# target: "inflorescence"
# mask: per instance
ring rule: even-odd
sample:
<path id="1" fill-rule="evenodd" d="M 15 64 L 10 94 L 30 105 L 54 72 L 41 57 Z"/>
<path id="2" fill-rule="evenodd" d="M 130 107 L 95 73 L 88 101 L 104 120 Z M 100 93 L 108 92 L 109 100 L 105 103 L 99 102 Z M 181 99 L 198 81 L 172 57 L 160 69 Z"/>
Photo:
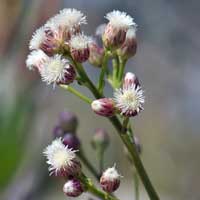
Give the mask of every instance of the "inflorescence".
<path id="1" fill-rule="evenodd" d="M 135 74 L 131 72 L 124 73 L 126 61 L 135 55 L 137 50 L 137 43 L 136 36 L 137 26 L 132 17 L 126 13 L 121 11 L 115 10 L 106 14 L 105 19 L 109 22 L 99 26 L 96 31 L 96 36 L 92 37 L 85 35 L 82 30 L 82 25 L 87 24 L 86 16 L 80 11 L 75 9 L 63 9 L 56 15 L 51 18 L 41 27 L 34 32 L 29 44 L 30 53 L 27 58 L 26 63 L 28 69 L 33 70 L 37 70 L 42 79 L 47 85 L 60 86 L 73 93 L 91 105 L 92 110 L 99 115 L 110 118 L 117 116 L 124 121 L 123 125 L 126 131 L 129 125 L 127 119 L 136 116 L 143 108 L 145 100 L 143 91 L 139 81 Z M 100 172 L 95 172 L 87 160 L 83 157 L 83 153 L 80 140 L 76 134 L 78 123 L 76 116 L 72 113 L 66 112 L 62 112 L 53 130 L 54 140 L 43 152 L 46 157 L 50 175 L 66 177 L 67 181 L 63 187 L 63 191 L 67 196 L 76 197 L 87 191 L 96 191 L 89 188 L 93 186 L 88 178 L 82 173 L 81 160 L 85 162 L 94 175 L 98 178 L 103 191 L 97 193 L 111 200 L 116 200 L 113 195 L 109 196 L 109 194 L 117 190 L 120 185 L 120 180 L 121 176 L 117 171 L 115 165 L 107 170 L 103 170 L 102 162 L 100 165 Z M 102 155 L 109 143 L 108 133 L 102 128 L 96 130 L 91 143 L 94 149 Z M 92 83 L 86 73 L 82 65 L 86 60 L 92 65 L 97 67 L 101 70 L 97 86 Z M 82 86 L 85 86 L 90 89 L 96 98 L 93 101 L 70 86 L 75 81 Z M 113 97 L 105 97 L 103 93 L 106 79 L 113 89 Z M 130 143 L 137 145 L 137 152 L 141 154 L 141 148 L 138 139 L 129 133 Z M 113 64 L 112 71 L 108 67 L 108 62 L 110 58 Z M 100 36 L 102 45 L 98 43 Z"/>

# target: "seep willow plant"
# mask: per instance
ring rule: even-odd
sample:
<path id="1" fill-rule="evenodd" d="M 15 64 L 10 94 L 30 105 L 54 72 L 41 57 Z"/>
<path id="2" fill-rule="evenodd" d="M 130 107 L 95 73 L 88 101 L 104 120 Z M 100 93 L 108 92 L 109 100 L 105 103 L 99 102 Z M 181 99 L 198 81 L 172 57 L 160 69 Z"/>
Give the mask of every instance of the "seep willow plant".
<path id="1" fill-rule="evenodd" d="M 87 23 L 85 14 L 75 9 L 67 9 L 62 10 L 56 15 L 51 18 L 41 27 L 35 31 L 29 45 L 31 52 L 27 57 L 26 64 L 30 70 L 34 69 L 38 70 L 42 80 L 47 84 L 51 84 L 54 88 L 58 86 L 72 93 L 86 103 L 90 105 L 92 110 L 98 115 L 105 117 L 111 122 L 127 150 L 131 167 L 134 172 L 135 188 L 136 192 L 135 199 L 139 200 L 138 189 L 138 177 L 140 178 L 151 200 L 160 200 L 150 180 L 140 158 L 140 147 L 131 127 L 130 119 L 138 115 L 143 110 L 144 98 L 143 91 L 137 77 L 131 72 L 125 73 L 125 67 L 128 60 L 136 54 L 137 46 L 136 34 L 137 26 L 132 17 L 124 12 L 115 10 L 106 14 L 107 24 L 100 25 L 97 29 L 96 34 L 102 38 L 102 46 L 93 38 L 85 35 L 81 30 L 81 26 Z M 66 132 L 76 132 L 77 121 L 73 114 L 66 113 L 61 116 L 59 126 L 55 127 L 54 131 L 56 138 L 44 151 L 51 175 L 65 177 L 67 180 L 62 189 L 67 196 L 76 197 L 87 191 L 101 199 L 110 200 L 117 200 L 117 197 L 112 193 L 119 188 L 121 175 L 118 173 L 115 165 L 103 171 L 103 153 L 108 144 L 108 140 L 107 133 L 102 128 L 96 131 L 92 144 L 98 153 L 100 165 L 98 170 L 92 165 L 85 155 L 76 134 L 66 134 Z M 86 61 L 99 68 L 99 79 L 97 83 L 93 83 L 82 64 Z M 84 163 L 89 170 L 100 182 L 102 190 L 98 189 L 88 177 L 83 173 L 80 162 Z M 80 85 L 89 89 L 95 98 L 91 99 L 84 94 L 74 88 L 72 83 L 76 81 Z M 105 97 L 104 92 L 106 81 L 110 84 L 114 91 L 112 98 Z M 112 61 L 112 69 L 107 68 L 110 60 Z M 70 129 L 66 128 L 66 124 L 70 125 Z"/>

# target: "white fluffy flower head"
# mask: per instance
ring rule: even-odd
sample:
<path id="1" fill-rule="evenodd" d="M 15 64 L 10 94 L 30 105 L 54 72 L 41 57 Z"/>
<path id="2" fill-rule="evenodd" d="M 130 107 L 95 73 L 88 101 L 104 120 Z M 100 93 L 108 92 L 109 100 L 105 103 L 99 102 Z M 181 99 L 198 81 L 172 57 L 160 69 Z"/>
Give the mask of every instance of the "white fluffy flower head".
<path id="1" fill-rule="evenodd" d="M 45 27 L 43 26 L 41 27 L 34 32 L 31 41 L 30 39 L 29 48 L 31 50 L 39 49 L 41 44 L 44 40 L 46 35 L 45 32 Z"/>
<path id="2" fill-rule="evenodd" d="M 73 36 L 72 36 L 71 40 L 69 42 L 70 47 L 73 49 L 78 49 L 76 50 L 84 49 L 88 48 L 89 43 L 93 40 L 89 37 L 83 34 L 78 34 Z"/>
<path id="3" fill-rule="evenodd" d="M 119 178 L 122 177 L 118 172 L 116 169 L 116 165 L 115 165 L 112 167 L 105 170 L 107 171 L 104 171 L 103 176 L 107 179 L 111 181 L 113 181 L 117 179 L 121 179 Z"/>
<path id="4" fill-rule="evenodd" d="M 117 28 L 123 29 L 127 29 L 132 26 L 136 26 L 135 22 L 134 22 L 132 17 L 129 15 L 127 15 L 127 13 L 116 10 L 113 11 L 108 13 L 106 13 L 108 14 L 104 17 L 109 20 L 109 23 L 113 26 Z"/>
<path id="5" fill-rule="evenodd" d="M 116 103 L 116 107 L 122 112 L 120 113 L 129 116 L 134 115 L 135 112 L 138 113 L 143 109 L 143 105 L 145 101 L 145 99 L 143 93 L 144 93 L 140 86 L 139 85 L 131 84 L 129 86 L 119 89 L 116 90 L 114 94 L 114 99 Z"/>
<path id="6" fill-rule="evenodd" d="M 136 34 L 137 28 L 133 26 L 134 27 L 129 28 L 126 34 L 126 39 L 131 39 L 136 37 Z"/>
<path id="7" fill-rule="evenodd" d="M 49 57 L 48 63 L 47 61 L 41 70 L 40 73 L 43 81 L 47 83 L 48 84 L 54 84 L 60 81 L 64 78 L 65 73 L 70 66 L 69 65 L 68 60 L 62 58 L 60 54 L 59 56 L 58 54 L 54 56 L 50 58 Z"/>
<path id="8" fill-rule="evenodd" d="M 32 70 L 36 68 L 40 71 L 45 62 L 47 62 L 49 58 L 42 50 L 35 50 L 31 52 L 28 56 L 26 60 L 26 65 L 28 69 Z"/>
<path id="9" fill-rule="evenodd" d="M 71 167 L 69 166 L 73 165 L 73 160 L 74 160 L 76 156 L 75 153 L 76 151 L 73 150 L 68 148 L 68 147 L 63 144 L 61 138 L 57 138 L 59 139 L 56 139 L 45 149 L 44 154 L 47 158 L 47 164 L 50 164 L 49 171 L 53 173 L 54 171 L 57 172 L 60 170 L 64 169 L 67 167 Z"/>
<path id="10" fill-rule="evenodd" d="M 80 25 L 83 24 L 87 24 L 86 17 L 81 11 L 74 9 L 67 8 L 62 10 L 58 14 L 53 17 L 47 22 L 45 26 L 54 27 L 54 28 L 59 26 L 61 27 L 65 27 L 70 29 Z"/>

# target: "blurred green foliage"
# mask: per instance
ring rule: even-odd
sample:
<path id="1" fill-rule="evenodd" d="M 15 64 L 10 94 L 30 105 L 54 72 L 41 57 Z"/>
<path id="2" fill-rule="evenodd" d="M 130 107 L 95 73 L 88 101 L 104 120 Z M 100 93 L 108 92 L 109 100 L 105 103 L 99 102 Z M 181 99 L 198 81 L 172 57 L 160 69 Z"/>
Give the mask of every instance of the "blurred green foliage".
<path id="1" fill-rule="evenodd" d="M 14 104 L 11 109 L 9 107 L 9 113 L 7 107 L 2 104 L 1 106 L 0 119 L 0 158 L 1 162 L 0 167 L 0 187 L 1 189 L 7 185 L 12 177 L 16 172 L 17 167 L 19 166 L 25 153 L 24 148 L 25 150 L 26 141 L 34 114 L 34 106 L 30 98 L 24 93 L 17 98 Z"/>

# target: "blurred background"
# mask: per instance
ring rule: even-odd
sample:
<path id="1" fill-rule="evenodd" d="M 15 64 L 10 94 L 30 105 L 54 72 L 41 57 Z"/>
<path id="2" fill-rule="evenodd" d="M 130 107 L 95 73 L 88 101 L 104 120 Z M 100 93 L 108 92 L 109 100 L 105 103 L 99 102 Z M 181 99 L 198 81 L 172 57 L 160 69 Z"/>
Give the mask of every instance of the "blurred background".
<path id="1" fill-rule="evenodd" d="M 200 41 L 199 36 L 200 30 L 199 11 L 200 5 L 199 1 L 159 0 L 150 1 L 144 0 L 103 0 L 99 1 L 89 0 L 0 0 L 0 7 L 0 130 L 0 200 L 40 200 L 67 199 L 62 192 L 62 181 L 48 176 L 46 164 L 42 154 L 43 149 L 52 139 L 52 129 L 60 111 L 73 111 L 80 119 L 78 134 L 81 139 L 86 153 L 93 164 L 96 165 L 96 156 L 92 152 L 90 141 L 96 127 L 105 127 L 108 131 L 112 140 L 111 144 L 106 153 L 105 166 L 110 166 L 116 163 L 120 172 L 124 177 L 120 188 L 116 193 L 123 199 L 133 199 L 133 185 L 131 181 L 131 173 L 127 168 L 127 161 L 123 153 L 122 144 L 111 125 L 103 118 L 97 116 L 91 112 L 89 106 L 60 88 L 53 89 L 42 83 L 37 73 L 28 71 L 25 66 L 25 60 L 28 53 L 28 43 L 34 30 L 39 27 L 50 17 L 63 8 L 68 7 L 82 10 L 87 16 L 88 24 L 85 28 L 85 32 L 92 35 L 98 25 L 105 22 L 104 15 L 114 9 L 125 11 L 135 18 L 135 22 L 139 25 L 137 35 L 139 47 L 136 56 L 128 62 L 127 70 L 134 72 L 139 78 L 145 90 L 146 99 L 145 110 L 142 114 L 132 120 L 135 133 L 139 138 L 143 147 L 142 160 L 162 200 L 200 200 L 200 194 L 199 188 L 200 182 L 199 170 L 200 166 L 200 134 L 199 130 L 200 114 L 200 65 Z M 88 65 L 87 70 L 94 81 L 97 76 L 98 70 Z M 141 200 L 149 199 L 141 186 Z M 106 95 L 111 96 L 111 90 L 108 86 Z M 80 199 L 88 199 L 88 195 L 84 194 Z"/>

